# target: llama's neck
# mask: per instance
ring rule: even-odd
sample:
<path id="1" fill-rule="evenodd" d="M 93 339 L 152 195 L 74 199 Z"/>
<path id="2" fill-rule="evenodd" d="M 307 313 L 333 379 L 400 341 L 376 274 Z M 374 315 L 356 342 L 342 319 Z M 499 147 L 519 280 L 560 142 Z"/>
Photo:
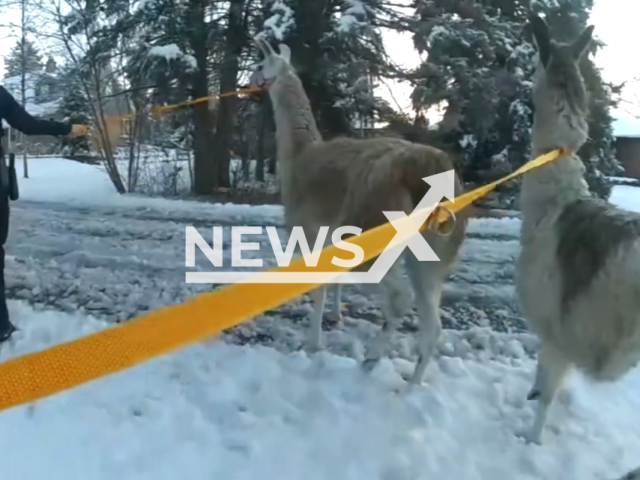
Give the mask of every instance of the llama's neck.
<path id="1" fill-rule="evenodd" d="M 566 205 L 578 199 L 590 196 L 589 189 L 584 177 L 585 168 L 580 158 L 567 155 L 535 169 L 525 174 L 522 181 L 520 197 L 520 208 L 522 216 L 524 237 L 529 232 L 534 231 L 538 224 L 546 217 L 561 211 Z M 534 158 L 549 152 L 551 148 L 536 148 L 535 143 L 531 151 Z"/>
<path id="2" fill-rule="evenodd" d="M 290 169 L 298 155 L 311 144 L 323 141 L 313 115 L 308 97 L 299 78 L 292 70 L 291 71 L 277 78 L 269 91 L 272 102 L 276 127 L 276 137 L 278 161 L 282 170 Z"/>
<path id="3" fill-rule="evenodd" d="M 577 199 L 590 196 L 589 188 L 584 179 L 584 166 L 579 158 L 567 155 L 527 173 L 523 176 L 520 198 L 520 207 L 523 219 L 523 235 L 530 229 L 535 229 L 537 224 L 546 217 L 560 211 L 563 207 Z M 564 148 L 574 153 L 584 144 L 588 137 L 588 128 L 584 109 L 569 98 L 564 98 L 544 85 L 540 84 L 534 87 L 534 101 L 536 108 L 532 130 L 532 154 L 534 158 L 558 148 Z"/>

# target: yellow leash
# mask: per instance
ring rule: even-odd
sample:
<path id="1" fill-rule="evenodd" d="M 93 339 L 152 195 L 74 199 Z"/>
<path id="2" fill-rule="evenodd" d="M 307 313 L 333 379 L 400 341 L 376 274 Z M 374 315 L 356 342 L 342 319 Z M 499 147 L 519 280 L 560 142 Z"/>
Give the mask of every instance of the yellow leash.
<path id="1" fill-rule="evenodd" d="M 225 286 L 216 292 L 202 294 L 182 304 L 166 307 L 108 329 L 34 353 L 11 359 L 0 365 L 0 410 L 31 402 L 122 370 L 195 343 L 248 320 L 257 315 L 301 296 L 322 284 L 263 284 L 242 283 Z M 498 185 L 563 156 L 565 151 L 557 150 L 536 158 L 506 177 L 462 195 L 453 202 L 447 201 L 439 203 L 443 209 L 435 216 L 438 223 L 446 222 L 449 218 L 442 210 L 459 211 L 490 192 Z M 393 225 L 387 223 L 346 240 L 362 247 L 367 261 L 381 254 L 397 232 Z M 330 260 L 344 251 L 331 244 L 322 251 L 317 267 L 306 267 L 303 258 L 295 259 L 289 266 L 272 270 L 294 272 L 327 272 L 325 282 L 329 282 L 350 268 L 335 266 Z M 406 217 L 397 223 L 414 221 Z"/>

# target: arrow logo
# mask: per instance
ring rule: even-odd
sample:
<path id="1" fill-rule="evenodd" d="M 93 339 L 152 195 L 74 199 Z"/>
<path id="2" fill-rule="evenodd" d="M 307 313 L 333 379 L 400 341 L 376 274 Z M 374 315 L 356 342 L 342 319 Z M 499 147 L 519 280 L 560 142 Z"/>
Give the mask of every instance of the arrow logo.
<path id="1" fill-rule="evenodd" d="M 186 283 L 217 283 L 221 284 L 236 283 L 309 283 L 319 284 L 330 283 L 356 283 L 360 284 L 379 283 L 404 251 L 408 247 L 419 261 L 439 261 L 439 259 L 419 230 L 444 197 L 453 202 L 455 197 L 454 188 L 455 180 L 454 169 L 445 172 L 422 178 L 431 187 L 408 217 L 403 211 L 387 211 L 383 213 L 397 232 L 367 272 L 339 272 L 334 271 L 322 272 L 296 272 L 288 271 L 244 272 L 186 272 Z"/>

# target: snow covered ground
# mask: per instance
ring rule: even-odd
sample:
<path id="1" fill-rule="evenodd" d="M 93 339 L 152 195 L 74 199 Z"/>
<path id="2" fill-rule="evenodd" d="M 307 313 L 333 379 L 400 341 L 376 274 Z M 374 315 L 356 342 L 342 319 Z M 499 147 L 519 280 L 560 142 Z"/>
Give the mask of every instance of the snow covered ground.
<path id="1" fill-rule="evenodd" d="M 142 145 L 136 153 L 137 165 L 132 171 L 136 172 L 134 185 L 131 191 L 153 196 L 177 197 L 190 195 L 192 181 L 192 160 L 186 151 L 176 147 L 166 148 L 149 145 Z M 265 182 L 256 182 L 257 160 L 247 160 L 245 165 L 240 158 L 232 158 L 229 165 L 230 182 L 233 190 L 240 190 L 246 193 L 259 191 L 270 194 L 275 194 L 278 190 L 277 179 L 275 175 L 264 172 Z M 129 185 L 128 179 L 130 152 L 128 147 L 121 146 L 116 149 L 116 162 L 124 185 Z"/>
<path id="2" fill-rule="evenodd" d="M 82 310 L 114 320 L 120 320 L 163 305 L 180 302 L 192 295 L 211 288 L 206 285 L 189 285 L 184 283 L 184 226 L 193 225 L 208 240 L 213 225 L 282 225 L 281 206 L 215 205 L 206 203 L 117 195 L 100 167 L 58 159 L 37 158 L 30 161 L 30 178 L 20 180 L 21 199 L 12 204 L 11 232 L 7 247 L 7 287 L 12 297 L 69 311 Z M 513 259 L 517 253 L 519 220 L 515 219 L 492 219 L 473 223 L 464 248 L 462 260 L 447 287 L 445 320 L 450 327 L 457 323 L 489 325 L 489 312 L 495 328 L 504 331 L 525 329 L 512 297 Z M 380 315 L 376 305 L 359 306 L 366 301 L 361 288 L 346 287 L 344 302 L 354 318 L 370 320 Z M 280 329 L 303 321 L 307 310 L 289 304 L 281 309 L 291 321 L 277 322 Z M 271 313 L 258 321 L 258 326 L 265 324 L 261 337 L 272 334 Z M 211 269 L 204 255 L 197 254 L 197 269 Z M 261 236 L 262 253 L 267 254 L 267 234 Z"/>
<path id="3" fill-rule="evenodd" d="M 343 297 L 345 326 L 326 325 L 327 351 L 311 356 L 297 350 L 306 325 L 307 299 L 274 310 L 222 336 L 226 342 L 206 342 L 31 405 L 0 412 L 0 458 L 3 479 L 210 479 L 441 479 L 519 479 L 608 480 L 637 465 L 640 452 L 640 370 L 614 385 L 591 385 L 575 374 L 553 409 L 545 446 L 528 445 L 517 435 L 533 421 L 533 406 L 524 399 L 533 376 L 536 339 L 527 332 L 513 295 L 513 261 L 518 251 L 519 219 L 473 220 L 458 267 L 447 284 L 443 317 L 447 329 L 438 360 L 432 365 L 424 385 L 407 392 L 400 376 L 412 368 L 414 320 L 410 315 L 392 341 L 390 356 L 367 378 L 357 367 L 364 341 L 375 333 L 381 315 L 368 288 L 348 286 Z M 12 206 L 12 231 L 7 247 L 7 282 L 14 319 L 22 329 L 11 343 L 0 348 L 0 360 L 36 350 L 110 326 L 111 322 L 184 299 L 212 287 L 184 284 L 184 225 L 195 225 L 202 234 L 214 225 L 282 225 L 282 209 L 274 206 L 252 207 L 117 196 L 100 168 L 63 160 L 38 158 L 30 162 L 30 180 L 20 179 L 21 199 Z M 611 200 L 640 211 L 640 188 L 617 185 Z"/>

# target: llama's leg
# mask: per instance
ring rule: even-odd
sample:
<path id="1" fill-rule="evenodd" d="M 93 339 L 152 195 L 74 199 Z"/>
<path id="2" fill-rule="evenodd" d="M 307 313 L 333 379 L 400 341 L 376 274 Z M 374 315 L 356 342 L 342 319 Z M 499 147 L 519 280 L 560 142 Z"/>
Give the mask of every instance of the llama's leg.
<path id="1" fill-rule="evenodd" d="M 322 320 L 325 302 L 326 300 L 326 287 L 320 287 L 310 292 L 310 296 L 313 303 L 313 311 L 310 317 L 310 322 L 306 345 L 308 351 L 313 352 L 320 350 L 322 345 L 321 339 L 322 331 Z"/>
<path id="2" fill-rule="evenodd" d="M 406 260 L 408 273 L 411 280 L 415 295 L 416 308 L 419 319 L 419 335 L 417 340 L 418 350 L 418 358 L 414 372 L 410 380 L 410 384 L 421 384 L 426 369 L 438 346 L 442 331 L 439 309 L 444 278 L 443 267 L 439 262 L 421 262 L 413 255 L 408 255 Z"/>
<path id="3" fill-rule="evenodd" d="M 369 341 L 365 347 L 364 361 L 362 366 L 367 371 L 372 370 L 377 364 L 384 353 L 390 342 L 391 337 L 399 322 L 409 309 L 411 300 L 410 292 L 402 280 L 402 266 L 400 258 L 391 268 L 380 283 L 380 288 L 383 295 L 383 302 L 382 307 L 384 318 L 384 322 L 381 329 L 374 338 Z"/>
<path id="4" fill-rule="evenodd" d="M 332 307 L 331 316 L 332 321 L 339 324 L 342 320 L 340 305 L 341 307 L 341 289 L 342 285 L 338 283 L 339 284 L 333 284 L 331 288 L 333 296 L 333 303 Z"/>
<path id="5" fill-rule="evenodd" d="M 537 408 L 533 426 L 527 438 L 530 442 L 541 444 L 543 430 L 545 426 L 549 409 L 569 369 L 570 365 L 559 352 L 547 345 L 543 344 L 539 353 L 534 383 L 527 397 L 528 400 L 538 400 Z"/>

